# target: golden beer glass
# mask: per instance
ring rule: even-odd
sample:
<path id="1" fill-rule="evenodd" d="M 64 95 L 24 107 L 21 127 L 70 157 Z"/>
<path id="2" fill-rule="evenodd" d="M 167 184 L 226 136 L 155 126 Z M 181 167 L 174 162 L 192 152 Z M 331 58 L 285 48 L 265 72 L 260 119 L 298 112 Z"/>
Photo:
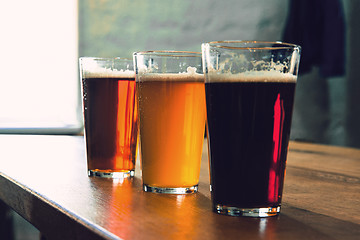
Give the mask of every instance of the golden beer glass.
<path id="1" fill-rule="evenodd" d="M 140 148 L 143 185 L 143 191 L 150 192 L 180 194 L 197 192 L 198 186 L 205 125 L 205 103 L 204 80 L 202 69 L 201 53 L 191 52 L 161 51 L 134 52 L 134 64 L 136 71 L 136 84 L 139 109 Z"/>

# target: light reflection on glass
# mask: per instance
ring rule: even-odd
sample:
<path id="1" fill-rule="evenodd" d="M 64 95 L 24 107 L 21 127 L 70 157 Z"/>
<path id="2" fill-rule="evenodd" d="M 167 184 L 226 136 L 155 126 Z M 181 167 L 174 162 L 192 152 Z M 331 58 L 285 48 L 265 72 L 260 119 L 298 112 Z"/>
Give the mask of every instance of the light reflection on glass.
<path id="1" fill-rule="evenodd" d="M 280 179 L 279 175 L 279 162 L 281 159 L 281 147 L 283 132 L 283 126 L 285 114 L 283 102 L 279 93 L 276 100 L 274 107 L 274 114 L 273 137 L 273 160 L 271 164 L 269 173 L 268 196 L 268 201 L 274 203 L 278 201 L 279 195 L 279 183 Z"/>

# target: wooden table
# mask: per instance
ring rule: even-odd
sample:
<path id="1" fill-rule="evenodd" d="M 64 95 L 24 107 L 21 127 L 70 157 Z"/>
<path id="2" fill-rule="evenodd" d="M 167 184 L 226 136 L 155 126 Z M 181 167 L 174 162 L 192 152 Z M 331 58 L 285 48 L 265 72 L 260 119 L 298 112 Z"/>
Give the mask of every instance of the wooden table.
<path id="1" fill-rule="evenodd" d="M 211 210 L 206 141 L 204 147 L 200 180 L 198 193 L 190 195 L 165 195 L 142 192 L 140 171 L 137 167 L 135 178 L 128 180 L 114 180 L 87 177 L 83 137 L 67 136 L 0 135 L 0 199 L 40 230 L 47 239 L 318 239 L 359 239 L 360 233 L 360 150 L 346 148 L 291 142 L 288 160 L 282 211 L 279 217 L 265 218 L 232 217 L 215 214 Z"/>

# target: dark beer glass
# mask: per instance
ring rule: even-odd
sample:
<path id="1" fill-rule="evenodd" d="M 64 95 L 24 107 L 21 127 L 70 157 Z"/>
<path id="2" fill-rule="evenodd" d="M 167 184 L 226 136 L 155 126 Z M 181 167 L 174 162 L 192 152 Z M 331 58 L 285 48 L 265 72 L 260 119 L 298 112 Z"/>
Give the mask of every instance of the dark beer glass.
<path id="1" fill-rule="evenodd" d="M 207 134 L 208 140 L 212 203 L 214 211 L 221 214 L 236 216 L 243 216 L 262 217 L 278 215 L 280 211 L 291 122 L 296 82 L 300 57 L 300 47 L 295 45 L 277 42 L 231 41 L 206 43 L 202 45 L 207 113 Z"/>
<path id="2" fill-rule="evenodd" d="M 135 173 L 136 152 L 138 131 L 137 120 L 137 105 L 135 99 L 135 76 L 132 59 L 118 58 L 98 58 L 84 57 L 79 60 L 80 64 L 83 102 L 83 107 L 88 175 L 93 176 L 113 178 L 133 177 Z"/>

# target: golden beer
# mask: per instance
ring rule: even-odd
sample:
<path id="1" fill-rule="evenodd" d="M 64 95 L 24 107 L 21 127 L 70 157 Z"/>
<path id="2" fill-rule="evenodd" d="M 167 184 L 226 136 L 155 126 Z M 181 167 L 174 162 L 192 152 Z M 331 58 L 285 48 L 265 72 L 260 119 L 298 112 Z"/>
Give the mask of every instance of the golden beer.
<path id="1" fill-rule="evenodd" d="M 145 186 L 160 188 L 184 188 L 197 186 L 199 179 L 200 166 L 204 136 L 206 111 L 205 108 L 205 95 L 203 75 L 194 73 L 189 74 L 185 73 L 183 74 L 151 74 L 142 76 L 139 80 L 140 82 L 137 86 L 137 90 L 139 102 L 140 136 L 143 182 Z"/>

